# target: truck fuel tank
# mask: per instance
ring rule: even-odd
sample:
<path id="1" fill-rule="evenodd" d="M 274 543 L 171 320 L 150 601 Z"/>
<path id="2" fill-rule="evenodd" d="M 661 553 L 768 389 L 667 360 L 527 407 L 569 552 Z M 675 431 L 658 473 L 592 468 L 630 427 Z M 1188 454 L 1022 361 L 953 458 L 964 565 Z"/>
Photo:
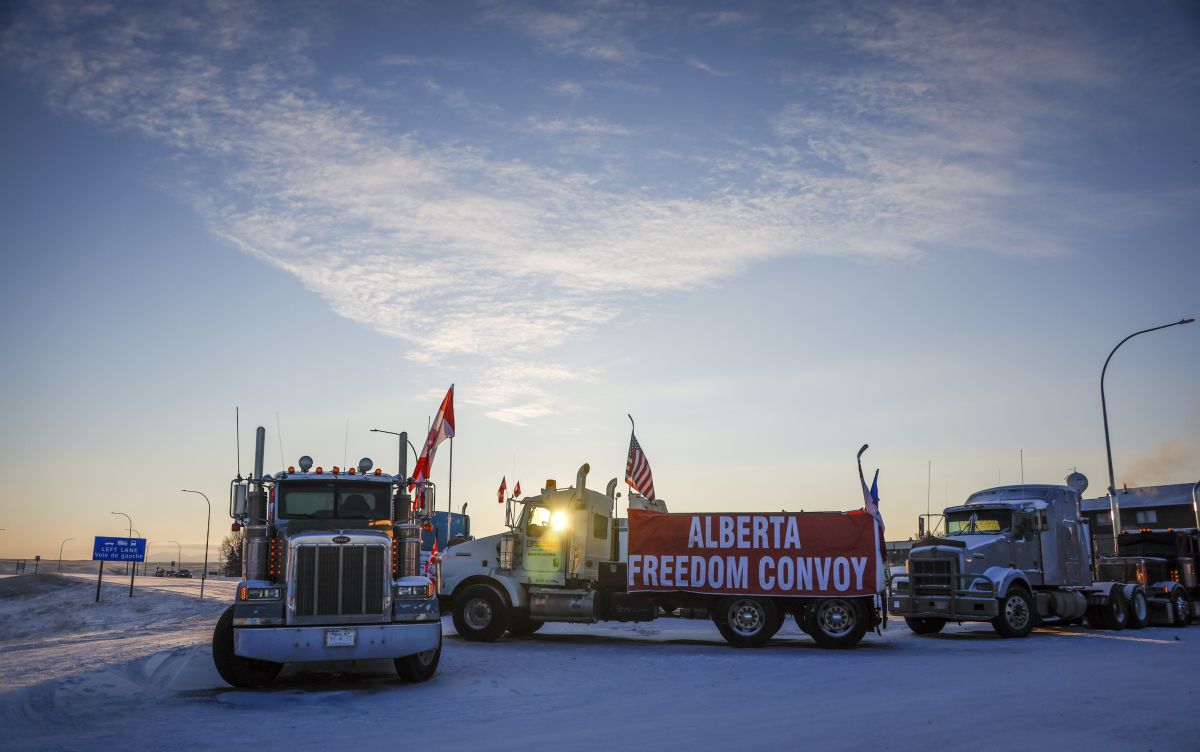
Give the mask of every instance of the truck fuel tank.
<path id="1" fill-rule="evenodd" d="M 530 604 L 530 619 L 545 621 L 595 623 L 598 619 L 595 590 L 529 588 Z"/>

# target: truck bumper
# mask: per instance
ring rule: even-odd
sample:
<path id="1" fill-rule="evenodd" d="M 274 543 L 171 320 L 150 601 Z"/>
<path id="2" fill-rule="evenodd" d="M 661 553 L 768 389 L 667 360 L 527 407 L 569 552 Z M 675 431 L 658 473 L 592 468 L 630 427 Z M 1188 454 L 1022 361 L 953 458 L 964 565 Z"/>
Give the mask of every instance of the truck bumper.
<path id="1" fill-rule="evenodd" d="M 895 615 L 908 618 L 938 618 L 953 621 L 988 621 L 998 615 L 998 600 L 989 596 L 984 597 L 972 595 L 936 596 L 920 594 L 914 596 L 906 592 L 893 592 L 888 595 L 890 612 Z"/>
<path id="2" fill-rule="evenodd" d="M 441 643 L 441 625 L 439 620 L 431 623 L 297 627 L 234 628 L 234 653 L 239 656 L 281 663 L 396 658 L 436 649 Z M 343 633 L 348 630 L 354 632 L 354 644 L 334 647 L 326 647 L 326 633 L 334 631 Z"/>

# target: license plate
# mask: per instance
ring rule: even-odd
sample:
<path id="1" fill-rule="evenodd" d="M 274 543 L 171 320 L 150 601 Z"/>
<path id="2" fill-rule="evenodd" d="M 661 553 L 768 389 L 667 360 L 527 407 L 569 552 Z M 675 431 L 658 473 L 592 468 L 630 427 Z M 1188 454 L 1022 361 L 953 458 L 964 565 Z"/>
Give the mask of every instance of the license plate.
<path id="1" fill-rule="evenodd" d="M 324 634 L 324 644 L 326 648 L 339 647 L 351 647 L 355 646 L 356 640 L 356 630 L 350 629 L 327 629 Z"/>
<path id="2" fill-rule="evenodd" d="M 934 601 L 930 601 L 930 604 L 933 609 L 939 610 L 943 610 L 948 609 L 949 605 L 948 601 L 940 600 L 936 600 Z"/>

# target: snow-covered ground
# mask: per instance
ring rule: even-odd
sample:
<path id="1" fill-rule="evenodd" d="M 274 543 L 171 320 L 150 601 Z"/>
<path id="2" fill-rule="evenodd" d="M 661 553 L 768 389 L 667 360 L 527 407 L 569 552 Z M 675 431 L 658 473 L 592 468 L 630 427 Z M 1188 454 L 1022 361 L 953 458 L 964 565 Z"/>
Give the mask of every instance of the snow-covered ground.
<path id="1" fill-rule="evenodd" d="M 549 625 L 532 638 L 477 645 L 457 639 L 447 617 L 442 665 L 433 681 L 415 686 L 398 683 L 389 662 L 288 667 L 269 691 L 238 691 L 223 685 L 212 666 L 208 644 L 213 624 L 231 596 L 232 585 L 210 581 L 214 599 L 198 600 L 198 583 L 140 580 L 131 599 L 127 582 L 106 582 L 101 604 L 94 603 L 95 580 L 44 575 L 0 578 L 0 749 L 43 750 L 262 748 L 296 750 L 443 748 L 448 743 L 490 750 L 550 748 L 587 749 L 815 749 L 1130 750 L 1200 750 L 1200 626 L 1107 633 L 1082 629 L 1045 629 L 1025 640 L 1000 640 L 984 624 L 949 628 L 939 637 L 916 637 L 899 622 L 850 651 L 821 651 L 790 622 L 767 649 L 738 650 L 727 647 L 708 622 L 665 619 L 642 625 Z"/>

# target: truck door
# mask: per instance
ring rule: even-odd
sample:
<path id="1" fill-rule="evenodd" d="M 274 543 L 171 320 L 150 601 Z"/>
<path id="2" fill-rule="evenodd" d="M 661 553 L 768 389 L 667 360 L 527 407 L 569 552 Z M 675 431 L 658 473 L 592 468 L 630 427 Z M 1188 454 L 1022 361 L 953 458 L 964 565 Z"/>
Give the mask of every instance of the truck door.
<path id="1" fill-rule="evenodd" d="M 539 504 L 528 505 L 522 518 L 522 534 L 524 541 L 523 565 L 529 584 L 565 584 L 563 546 L 566 523 L 565 513 Z"/>
<path id="2" fill-rule="evenodd" d="M 1032 585 L 1042 585 L 1044 580 L 1044 565 L 1035 514 L 1021 512 L 1014 514 L 1012 525 L 1012 559 L 1017 568 L 1025 572 L 1029 578 Z"/>

